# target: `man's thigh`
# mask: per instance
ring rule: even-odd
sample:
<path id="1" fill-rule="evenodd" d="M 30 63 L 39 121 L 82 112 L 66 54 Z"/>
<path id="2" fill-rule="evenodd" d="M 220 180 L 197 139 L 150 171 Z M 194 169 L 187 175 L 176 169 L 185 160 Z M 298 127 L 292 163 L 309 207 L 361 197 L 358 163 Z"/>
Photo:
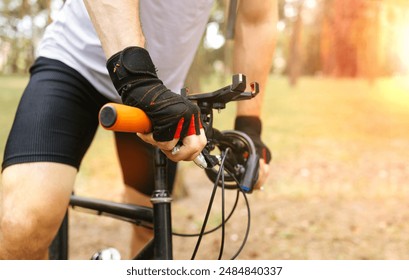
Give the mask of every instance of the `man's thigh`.
<path id="1" fill-rule="evenodd" d="M 5 148 L 2 168 L 21 163 L 36 162 L 51 162 L 67 164 L 78 169 L 83 157 L 93 138 L 98 125 L 98 112 L 101 106 L 106 102 L 86 80 L 73 69 L 57 61 L 44 58 L 39 58 L 32 68 L 30 80 L 21 98 L 11 130 Z"/>

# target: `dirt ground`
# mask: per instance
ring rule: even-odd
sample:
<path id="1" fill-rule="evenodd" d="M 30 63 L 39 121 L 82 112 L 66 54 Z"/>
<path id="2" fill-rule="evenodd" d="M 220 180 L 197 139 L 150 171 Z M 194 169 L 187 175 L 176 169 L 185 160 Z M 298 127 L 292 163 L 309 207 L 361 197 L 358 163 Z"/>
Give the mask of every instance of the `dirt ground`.
<path id="1" fill-rule="evenodd" d="M 281 189 L 277 182 L 283 172 L 295 172 L 296 167 L 289 171 L 287 166 L 273 166 L 272 175 L 264 191 L 258 191 L 248 196 L 251 209 L 251 232 L 245 247 L 237 259 L 314 259 L 318 260 L 357 259 L 409 259 L 409 206 L 407 202 L 407 194 L 403 194 L 401 190 L 389 190 L 387 195 L 381 192 L 364 195 L 357 192 L 353 196 L 346 185 L 346 194 L 342 191 L 329 192 L 312 190 L 307 194 L 300 191 L 296 193 L 289 193 Z M 72 259 L 89 259 L 96 249 L 115 247 L 121 252 L 123 259 L 128 257 L 131 229 L 128 224 L 117 222 L 110 218 L 95 217 L 87 214 L 71 212 L 71 230 L 70 234 Z M 173 228 L 179 232 L 198 232 L 211 194 L 212 186 L 201 170 L 191 165 L 185 165 L 180 173 L 187 175 L 182 181 L 186 187 L 188 195 L 173 202 Z M 233 218 L 227 223 L 223 258 L 228 259 L 234 255 L 242 242 L 247 222 L 247 212 L 244 201 L 241 197 Z M 196 259 L 216 259 L 220 249 L 221 230 L 204 237 Z M 197 238 L 174 237 L 174 258 L 190 260 Z M 320 166 L 302 170 L 293 176 L 307 179 L 316 173 L 324 177 L 331 173 L 331 168 Z M 95 195 L 116 200 L 120 199 L 122 189 L 103 188 L 99 185 Z M 220 198 L 216 198 L 209 227 L 217 225 L 220 220 Z M 92 182 L 83 182 L 79 181 L 79 192 L 92 193 Z M 409 169 L 402 169 L 394 178 L 403 182 L 409 175 Z M 225 209 L 230 209 L 235 197 L 235 191 L 229 191 Z M 380 180 L 385 173 L 372 174 Z M 83 186 L 84 183 L 90 184 L 91 188 Z M 343 180 L 335 175 L 332 179 Z M 348 177 L 344 183 L 348 185 Z"/>

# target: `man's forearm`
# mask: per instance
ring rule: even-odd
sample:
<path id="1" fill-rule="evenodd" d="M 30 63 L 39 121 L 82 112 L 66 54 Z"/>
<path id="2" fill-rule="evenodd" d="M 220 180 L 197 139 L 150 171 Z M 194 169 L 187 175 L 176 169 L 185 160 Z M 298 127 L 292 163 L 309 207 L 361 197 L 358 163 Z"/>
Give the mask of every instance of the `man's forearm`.
<path id="1" fill-rule="evenodd" d="M 144 47 L 145 41 L 142 30 L 139 17 L 139 0 L 122 0 L 118 1 L 106 0 L 85 0 L 84 2 L 91 19 L 101 42 L 105 55 L 107 58 L 129 46 L 135 46 Z"/>
<path id="2" fill-rule="evenodd" d="M 277 7 L 277 1 L 273 0 L 241 0 L 238 12 L 235 33 L 234 62 L 233 67 L 234 73 L 242 73 L 246 75 L 248 81 L 257 81 L 260 85 L 260 93 L 257 98 L 246 101 L 238 102 L 237 109 L 237 115 L 260 116 L 267 81 L 272 62 L 275 47 L 276 39 Z"/>

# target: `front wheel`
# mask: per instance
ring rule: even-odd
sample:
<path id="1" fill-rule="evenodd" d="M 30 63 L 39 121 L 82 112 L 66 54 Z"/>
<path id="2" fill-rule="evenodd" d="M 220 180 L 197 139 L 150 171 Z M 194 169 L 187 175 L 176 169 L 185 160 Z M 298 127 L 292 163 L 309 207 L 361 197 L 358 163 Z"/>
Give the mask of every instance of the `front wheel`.
<path id="1" fill-rule="evenodd" d="M 215 167 L 206 169 L 206 174 L 211 181 L 217 183 L 219 186 L 224 185 L 225 188 L 231 189 L 235 189 L 239 188 L 248 193 L 252 192 L 254 186 L 258 179 L 259 163 L 259 159 L 253 142 L 249 136 L 242 132 L 234 130 L 220 131 L 215 137 L 213 145 L 218 148 L 220 154 L 225 154 L 226 158 L 223 168 L 224 168 L 224 175 L 222 180 L 216 181 L 218 177 L 219 169 Z"/>

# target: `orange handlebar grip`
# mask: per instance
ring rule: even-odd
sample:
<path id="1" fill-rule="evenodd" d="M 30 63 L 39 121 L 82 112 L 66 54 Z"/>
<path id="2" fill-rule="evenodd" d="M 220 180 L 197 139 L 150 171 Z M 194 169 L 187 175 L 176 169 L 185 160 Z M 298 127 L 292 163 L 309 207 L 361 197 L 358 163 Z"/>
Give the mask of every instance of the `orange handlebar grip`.
<path id="1" fill-rule="evenodd" d="M 99 113 L 99 119 L 100 123 L 105 129 L 114 131 L 123 132 L 143 133 L 144 134 L 148 133 L 152 131 L 152 127 L 151 122 L 145 112 L 138 108 L 116 103 L 106 103 L 101 109 Z"/>

